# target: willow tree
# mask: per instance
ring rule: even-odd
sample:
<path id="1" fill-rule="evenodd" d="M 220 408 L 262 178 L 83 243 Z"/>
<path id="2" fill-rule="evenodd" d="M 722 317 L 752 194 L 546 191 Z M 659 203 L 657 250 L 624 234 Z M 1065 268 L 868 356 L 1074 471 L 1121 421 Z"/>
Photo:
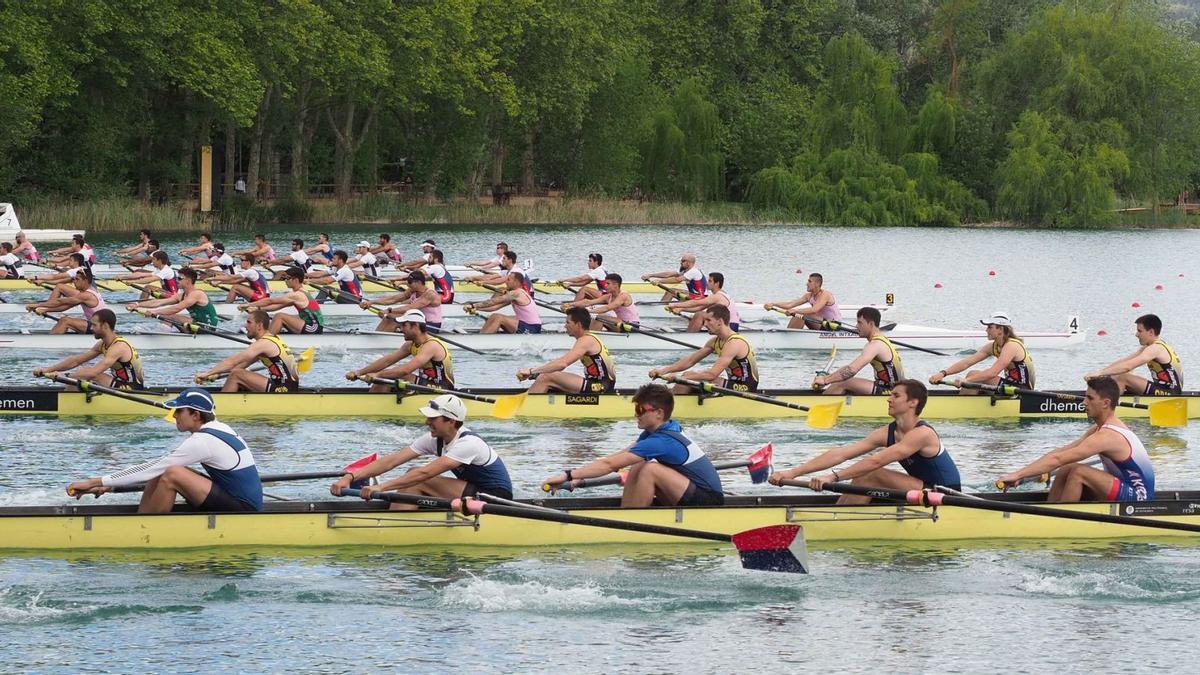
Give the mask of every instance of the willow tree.
<path id="1" fill-rule="evenodd" d="M 690 78 L 679 85 L 669 105 L 653 116 L 650 135 L 644 155 L 644 174 L 647 188 L 652 194 L 690 201 L 703 201 L 717 198 L 721 194 L 723 158 L 719 145 L 721 125 L 717 107 L 706 98 L 702 86 Z"/>
<path id="2" fill-rule="evenodd" d="M 822 155 L 833 149 L 853 146 L 878 152 L 891 159 L 898 158 L 904 151 L 907 139 L 908 114 L 899 97 L 894 80 L 896 63 L 876 52 L 855 32 L 831 39 L 825 48 L 823 60 L 823 77 L 812 108 L 808 141 L 811 148 Z"/>

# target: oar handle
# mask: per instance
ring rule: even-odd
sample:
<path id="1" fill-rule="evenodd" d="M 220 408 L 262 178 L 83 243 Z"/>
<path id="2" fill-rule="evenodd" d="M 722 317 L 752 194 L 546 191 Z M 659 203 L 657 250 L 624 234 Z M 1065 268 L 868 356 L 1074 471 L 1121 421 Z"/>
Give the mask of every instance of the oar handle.
<path id="1" fill-rule="evenodd" d="M 648 283 L 659 288 L 672 295 L 676 298 L 682 300 L 687 294 L 687 293 L 679 289 L 672 288 L 654 280 L 647 280 Z"/>
<path id="2" fill-rule="evenodd" d="M 812 409 L 808 406 L 798 404 L 768 396 L 747 392 L 742 392 L 731 388 L 723 387 L 707 382 L 702 382 L 688 379 L 677 376 L 659 374 L 656 378 L 669 382 L 693 387 L 704 393 L 718 393 L 725 394 L 759 402 L 807 412 Z"/>
<path id="3" fill-rule="evenodd" d="M 496 403 L 496 399 L 464 391 L 421 385 L 397 379 L 376 377 L 370 374 L 363 374 L 355 378 L 369 382 L 377 382 L 396 387 L 401 390 L 408 389 L 425 393 L 442 394 L 451 394 L 459 397 L 486 403 Z"/>
<path id="4" fill-rule="evenodd" d="M 42 376 L 59 383 L 77 387 L 82 391 L 90 391 L 105 394 L 155 407 L 162 409 L 168 409 L 166 405 L 161 402 L 95 383 L 91 381 L 73 378 L 67 376 L 43 374 Z"/>

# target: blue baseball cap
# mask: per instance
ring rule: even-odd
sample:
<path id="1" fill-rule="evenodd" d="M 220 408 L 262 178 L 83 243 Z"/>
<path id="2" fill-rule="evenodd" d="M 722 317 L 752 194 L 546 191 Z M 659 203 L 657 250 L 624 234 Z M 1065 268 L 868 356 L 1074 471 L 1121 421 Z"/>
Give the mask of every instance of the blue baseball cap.
<path id="1" fill-rule="evenodd" d="M 215 402 L 211 394 L 205 389 L 198 387 L 190 387 L 181 391 L 175 399 L 163 403 L 168 409 L 189 408 L 202 412 L 211 413 L 215 413 Z"/>

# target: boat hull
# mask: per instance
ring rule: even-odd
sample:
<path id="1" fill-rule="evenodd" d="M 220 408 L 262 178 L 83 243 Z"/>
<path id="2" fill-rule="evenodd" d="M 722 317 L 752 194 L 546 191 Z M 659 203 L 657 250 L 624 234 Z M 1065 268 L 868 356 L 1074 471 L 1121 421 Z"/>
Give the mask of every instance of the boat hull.
<path id="1" fill-rule="evenodd" d="M 41 287 L 21 279 L 7 279 L 0 279 L 0 291 L 41 291 Z M 645 282 L 631 282 L 622 286 L 630 294 L 662 296 L 663 290 Z M 455 293 L 480 294 L 491 294 L 491 290 L 470 282 L 455 282 Z M 372 281 L 361 280 L 364 292 L 395 292 L 395 288 L 389 284 Z M 123 282 L 100 278 L 98 284 L 103 290 L 114 291 L 124 291 L 133 290 Z M 551 294 L 563 294 L 567 292 L 560 286 L 544 282 L 535 282 L 534 287 L 537 292 Z M 271 280 L 268 285 L 272 291 L 282 291 L 287 288 L 283 280 Z M 208 292 L 224 292 L 202 281 L 197 287 Z"/>

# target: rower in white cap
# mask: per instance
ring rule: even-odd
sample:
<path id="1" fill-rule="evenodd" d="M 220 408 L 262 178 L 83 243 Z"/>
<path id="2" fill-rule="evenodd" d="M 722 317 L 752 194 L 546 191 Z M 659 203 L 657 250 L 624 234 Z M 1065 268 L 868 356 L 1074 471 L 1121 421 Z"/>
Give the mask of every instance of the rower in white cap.
<path id="1" fill-rule="evenodd" d="M 1012 386 L 1031 389 L 1035 387 L 1035 370 L 1032 358 L 1022 341 L 1016 335 L 1010 318 L 1006 312 L 996 312 L 988 318 L 980 321 L 986 328 L 986 333 L 989 340 L 974 353 L 937 372 L 928 379 L 931 384 L 939 384 L 948 376 L 965 370 L 992 356 L 994 361 L 988 368 L 970 371 L 961 379 L 965 382 L 993 385 Z M 960 388 L 960 394 L 979 394 L 978 389 Z"/>
<path id="2" fill-rule="evenodd" d="M 347 372 L 345 376 L 348 380 L 362 379 L 370 383 L 377 377 L 448 389 L 454 388 L 452 356 L 449 347 L 441 340 L 428 333 L 425 316 L 420 310 L 410 309 L 401 316 L 398 321 L 402 333 L 406 339 L 399 349 L 376 360 L 359 369 Z M 373 382 L 370 391 L 375 392 L 384 392 L 392 390 L 392 385 Z M 401 365 L 392 367 L 404 358 L 410 359 Z"/>
<path id="3" fill-rule="evenodd" d="M 437 248 L 433 239 L 426 239 L 421 243 L 422 255 L 412 260 L 397 264 L 397 269 L 416 270 L 421 269 L 433 262 L 432 252 Z"/>
<path id="4" fill-rule="evenodd" d="M 512 499 L 512 485 L 507 469 L 497 453 L 479 436 L 465 427 L 466 406 L 458 396 L 446 394 L 435 398 L 419 410 L 425 415 L 429 432 L 419 437 L 403 450 L 386 455 L 366 466 L 348 473 L 331 485 L 330 492 L 336 496 L 355 482 L 381 475 L 420 456 L 431 456 L 436 458 L 423 466 L 409 470 L 402 476 L 363 488 L 360 495 L 367 500 L 374 492 L 394 490 L 448 499 L 472 497 L 482 492 L 505 499 Z M 392 503 L 392 508 L 410 510 L 417 506 Z M 441 476 L 446 470 L 453 474 L 453 478 Z"/>
<path id="5" fill-rule="evenodd" d="M 377 269 L 378 260 L 376 254 L 372 253 L 370 244 L 365 240 L 361 240 L 356 246 L 355 255 L 347 262 L 348 266 L 365 274 L 372 276 L 378 276 Z"/>

